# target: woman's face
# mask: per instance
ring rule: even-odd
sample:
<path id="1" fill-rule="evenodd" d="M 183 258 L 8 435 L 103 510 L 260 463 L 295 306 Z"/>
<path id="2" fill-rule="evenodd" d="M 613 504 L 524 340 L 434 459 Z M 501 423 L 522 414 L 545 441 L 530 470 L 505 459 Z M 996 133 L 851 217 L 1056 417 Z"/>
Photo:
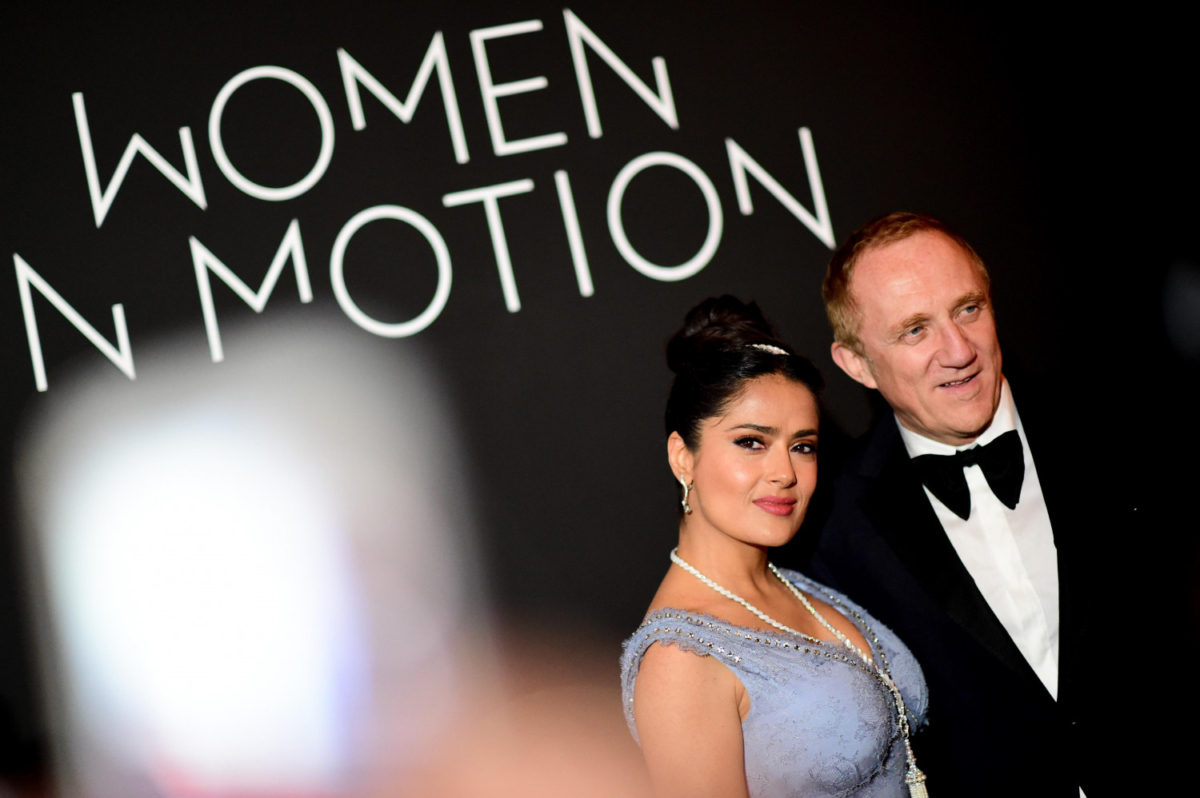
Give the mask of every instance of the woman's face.
<path id="1" fill-rule="evenodd" d="M 805 515 L 817 478 L 818 406 L 809 388 L 776 373 L 748 381 L 739 397 L 730 404 L 723 415 L 705 420 L 700 427 L 699 443 L 695 451 L 681 450 L 676 464 L 693 485 L 688 501 L 694 513 L 687 518 L 688 527 L 708 526 L 735 539 L 756 545 L 779 546 L 793 538 Z"/>

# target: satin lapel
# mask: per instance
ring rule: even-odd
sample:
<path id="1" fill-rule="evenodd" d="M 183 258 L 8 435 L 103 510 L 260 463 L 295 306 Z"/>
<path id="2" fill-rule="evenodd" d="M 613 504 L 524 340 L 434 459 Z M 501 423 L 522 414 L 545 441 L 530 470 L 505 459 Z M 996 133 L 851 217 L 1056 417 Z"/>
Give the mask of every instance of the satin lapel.
<path id="1" fill-rule="evenodd" d="M 965 631 L 1011 670 L 1023 678 L 1037 680 L 1032 670 L 992 611 L 946 536 L 916 476 L 897 431 L 886 455 L 880 463 L 881 469 L 864 498 L 864 510 L 877 529 L 913 576 L 939 607 Z"/>
<path id="2" fill-rule="evenodd" d="M 1087 566 L 1080 561 L 1086 551 L 1078 549 L 1074 531 L 1080 527 L 1095 528 L 1099 519 L 1091 518 L 1086 503 L 1081 501 L 1069 479 L 1074 463 L 1067 458 L 1064 447 L 1055 447 L 1047 432 L 1053 428 L 1054 419 L 1047 417 L 1046 408 L 1022 392 L 1018 412 L 1033 456 L 1039 483 L 1046 503 L 1057 553 L 1057 568 L 1059 583 L 1059 699 L 1070 701 L 1074 699 L 1076 679 L 1083 664 L 1080 659 L 1086 634 L 1086 606 L 1082 600 L 1085 590 L 1081 580 L 1086 578 Z M 1018 395 L 1014 389 L 1014 402 Z"/>

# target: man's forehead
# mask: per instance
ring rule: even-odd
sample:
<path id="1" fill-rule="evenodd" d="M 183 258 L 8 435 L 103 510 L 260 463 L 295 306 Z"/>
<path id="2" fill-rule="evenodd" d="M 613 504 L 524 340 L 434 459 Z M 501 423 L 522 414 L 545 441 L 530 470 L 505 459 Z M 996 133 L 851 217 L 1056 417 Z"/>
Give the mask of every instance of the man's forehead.
<path id="1" fill-rule="evenodd" d="M 986 290 L 984 281 L 969 257 L 956 242 L 936 231 L 924 231 L 869 251 L 862 256 L 851 275 L 849 289 L 856 305 L 863 314 L 872 308 L 929 304 L 931 311 L 944 300 L 957 298 L 974 290 Z"/>

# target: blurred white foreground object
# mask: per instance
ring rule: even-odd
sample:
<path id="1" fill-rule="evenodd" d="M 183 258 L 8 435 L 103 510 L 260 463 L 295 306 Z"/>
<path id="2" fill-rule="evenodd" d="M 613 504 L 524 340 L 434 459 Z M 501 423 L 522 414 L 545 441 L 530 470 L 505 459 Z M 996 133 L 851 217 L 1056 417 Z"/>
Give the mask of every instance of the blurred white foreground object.
<path id="1" fill-rule="evenodd" d="M 459 659 L 450 650 L 456 638 L 470 636 L 474 670 L 491 658 L 469 533 L 466 480 L 456 459 L 458 433 L 445 418 L 429 373 L 415 358 L 382 354 L 379 343 L 309 323 L 302 327 L 277 323 L 269 335 L 244 334 L 226 362 L 215 365 L 170 345 L 139 349 L 138 382 L 84 376 L 51 392 L 25 436 L 18 467 L 48 697 L 56 742 L 56 781 L 62 794 L 119 798 L 146 796 L 330 796 L 360 793 L 382 759 L 393 776 L 423 759 L 448 728 L 462 700 Z"/>

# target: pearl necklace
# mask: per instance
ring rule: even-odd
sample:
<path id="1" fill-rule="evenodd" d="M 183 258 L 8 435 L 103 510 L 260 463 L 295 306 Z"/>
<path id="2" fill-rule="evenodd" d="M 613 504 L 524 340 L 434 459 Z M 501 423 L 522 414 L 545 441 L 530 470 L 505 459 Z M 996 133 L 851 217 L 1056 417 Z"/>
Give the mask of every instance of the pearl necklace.
<path id="1" fill-rule="evenodd" d="M 909 739 L 908 713 L 901 694 L 890 674 L 886 656 L 876 634 L 866 623 L 859 613 L 847 607 L 835 596 L 827 593 L 827 598 L 851 613 L 862 628 L 876 644 L 881 661 L 877 665 L 869 654 L 861 650 L 840 631 L 827 621 L 794 584 L 783 576 L 773 564 L 768 562 L 768 568 L 818 621 L 846 647 L 856 654 L 868 667 L 873 674 L 891 693 L 897 710 L 899 726 L 903 737 L 908 765 L 905 782 L 909 788 L 911 798 L 929 798 L 925 782 L 927 777 L 917 766 Z M 709 578 L 678 556 L 676 548 L 671 551 L 670 560 L 719 594 L 737 603 L 768 624 L 780 630 L 818 643 L 822 641 L 793 629 L 775 620 L 745 600 Z"/>

